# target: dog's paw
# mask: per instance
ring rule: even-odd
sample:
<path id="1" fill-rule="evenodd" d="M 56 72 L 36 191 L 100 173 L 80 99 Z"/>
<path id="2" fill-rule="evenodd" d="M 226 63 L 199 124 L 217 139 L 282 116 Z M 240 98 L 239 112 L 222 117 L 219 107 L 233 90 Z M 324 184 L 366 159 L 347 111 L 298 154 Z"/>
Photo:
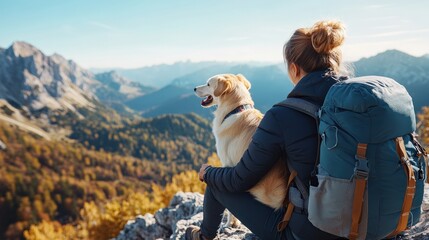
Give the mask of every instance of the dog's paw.
<path id="1" fill-rule="evenodd" d="M 239 221 L 236 217 L 234 217 L 231 219 L 230 226 L 230 227 L 235 228 L 239 228 L 241 225 L 240 219 Z"/>

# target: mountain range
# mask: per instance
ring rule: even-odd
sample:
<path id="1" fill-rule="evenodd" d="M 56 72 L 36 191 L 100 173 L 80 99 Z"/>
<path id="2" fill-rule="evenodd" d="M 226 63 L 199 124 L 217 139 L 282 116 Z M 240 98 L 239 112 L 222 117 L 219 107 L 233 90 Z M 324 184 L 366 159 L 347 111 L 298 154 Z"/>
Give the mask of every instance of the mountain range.
<path id="1" fill-rule="evenodd" d="M 247 65 L 217 65 L 205 68 L 183 76 L 175 78 L 172 83 L 156 91 L 140 97 L 125 102 L 126 105 L 134 110 L 142 112 L 143 116 L 150 117 L 170 113 L 183 113 L 194 112 L 200 115 L 211 118 L 213 109 L 205 109 L 200 106 L 200 99 L 194 95 L 193 90 L 196 86 L 204 84 L 212 76 L 221 73 L 243 74 L 252 84 L 250 91 L 256 107 L 262 111 L 266 111 L 275 103 L 284 99 L 293 87 L 291 83 L 286 77 L 285 73 L 276 65 L 272 65 L 255 67 Z"/>
<path id="2" fill-rule="evenodd" d="M 204 84 L 207 79 L 215 74 L 224 73 L 243 73 L 252 83 L 251 93 L 257 108 L 264 112 L 270 108 L 275 103 L 284 99 L 293 87 L 288 78 L 283 64 L 260 66 L 253 66 L 246 64 L 239 64 L 235 65 L 227 64 L 219 64 L 207 67 L 182 76 L 176 76 L 170 84 L 146 95 L 129 100 L 124 103 L 130 108 L 139 112 L 144 116 L 150 117 L 168 113 L 183 113 L 194 112 L 206 117 L 211 118 L 213 109 L 204 109 L 200 107 L 198 98 L 192 94 L 193 88 L 198 85 Z M 425 90 L 429 88 L 429 60 L 428 55 L 420 57 L 416 57 L 397 50 L 389 50 L 368 58 L 363 58 L 351 64 L 354 71 L 353 75 L 357 76 L 370 75 L 378 75 L 390 77 L 394 79 L 406 87 L 413 99 L 416 112 L 419 112 L 423 106 L 429 106 L 429 97 Z"/>
<path id="3" fill-rule="evenodd" d="M 283 64 L 274 64 L 266 65 L 255 63 L 207 62 L 180 62 L 169 65 L 165 64 L 135 69 L 117 69 L 113 71 L 94 73 L 81 67 L 72 60 L 68 60 L 58 54 L 48 56 L 32 45 L 24 42 L 16 42 L 6 49 L 0 49 L 0 98 L 5 99 L 11 109 L 16 108 L 22 111 L 37 115 L 46 110 L 76 111 L 76 107 L 93 108 L 97 104 L 104 104 L 114 109 L 121 114 L 138 114 L 144 117 L 150 117 L 166 114 L 176 113 L 180 114 L 193 112 L 211 119 L 213 109 L 205 109 L 200 106 L 200 99 L 194 95 L 193 88 L 198 85 L 204 84 L 209 77 L 221 73 L 240 73 L 246 76 L 252 84 L 251 93 L 257 108 L 264 112 L 277 102 L 285 98 L 293 87 L 286 74 Z M 421 57 L 415 57 L 396 50 L 389 50 L 368 58 L 364 58 L 352 63 L 356 76 L 369 75 L 381 75 L 394 78 L 408 89 L 414 101 L 416 111 L 420 111 L 421 107 L 429 104 L 429 98 L 425 91 L 429 86 L 429 58 L 425 55 Z M 121 74 L 128 76 L 131 80 Z"/>

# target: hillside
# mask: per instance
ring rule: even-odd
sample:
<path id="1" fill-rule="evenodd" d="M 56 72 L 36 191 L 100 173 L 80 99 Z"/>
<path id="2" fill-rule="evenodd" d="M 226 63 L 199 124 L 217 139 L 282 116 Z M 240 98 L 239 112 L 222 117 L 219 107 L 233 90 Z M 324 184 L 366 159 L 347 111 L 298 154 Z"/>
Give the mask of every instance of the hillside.
<path id="1" fill-rule="evenodd" d="M 150 119 L 140 119 L 132 121 L 127 121 L 116 124 L 107 120 L 99 120 L 97 115 L 89 115 L 86 119 L 80 120 L 75 120 L 69 124 L 72 130 L 72 134 L 69 137 L 78 141 L 91 149 L 102 150 L 108 152 L 116 153 L 126 156 L 133 156 L 141 159 L 161 161 L 167 163 L 177 165 L 185 164 L 191 166 L 197 166 L 213 152 L 215 151 L 214 144 L 214 138 L 212 134 L 209 121 L 195 114 L 187 114 L 185 115 L 165 115 Z"/>
<path id="2" fill-rule="evenodd" d="M 31 224 L 38 223 L 43 220 L 55 220 L 64 224 L 76 222 L 80 210 L 86 202 L 92 201 L 100 203 L 106 200 L 132 193 L 148 191 L 152 183 L 163 185 L 174 175 L 202 164 L 214 151 L 214 141 L 207 121 L 195 115 L 175 116 L 166 116 L 136 121 L 121 125 L 121 121 L 94 119 L 100 115 L 86 115 L 85 119 L 72 124 L 72 133 L 70 137 L 76 139 L 74 143 L 68 140 L 57 141 L 41 139 L 0 122 L 0 139 L 6 144 L 7 150 L 0 153 L 0 216 L 7 216 L 0 219 L 0 238 L 13 239 Z M 65 120 L 57 116 L 56 120 L 59 125 L 68 124 Z"/>

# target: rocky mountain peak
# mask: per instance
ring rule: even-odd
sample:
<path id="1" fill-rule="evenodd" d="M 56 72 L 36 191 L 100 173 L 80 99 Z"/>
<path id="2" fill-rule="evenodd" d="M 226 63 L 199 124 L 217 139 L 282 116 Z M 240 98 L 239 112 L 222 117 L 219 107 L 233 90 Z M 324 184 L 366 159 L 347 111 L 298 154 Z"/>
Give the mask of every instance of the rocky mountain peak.
<path id="1" fill-rule="evenodd" d="M 92 107 L 93 95 L 88 89 L 95 80 L 91 79 L 91 73 L 86 71 L 82 71 L 77 67 L 71 66 L 65 58 L 57 54 L 50 56 L 45 55 L 44 53 L 29 43 L 18 41 L 12 44 L 5 52 L 5 54 L 0 54 L 0 98 L 5 99 L 18 108 L 32 113 L 41 111 L 58 110 L 70 110 L 75 111 L 77 107 Z"/>
<path id="2" fill-rule="evenodd" d="M 43 54 L 41 51 L 32 45 L 26 42 L 22 41 L 15 41 L 8 49 L 9 51 L 14 54 L 15 57 L 27 57 L 36 55 Z"/>

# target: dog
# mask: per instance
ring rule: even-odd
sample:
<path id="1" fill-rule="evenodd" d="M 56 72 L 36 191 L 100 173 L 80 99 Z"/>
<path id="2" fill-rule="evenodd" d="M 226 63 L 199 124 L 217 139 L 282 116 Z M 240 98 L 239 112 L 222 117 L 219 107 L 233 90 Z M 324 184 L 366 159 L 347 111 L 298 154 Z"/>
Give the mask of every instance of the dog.
<path id="1" fill-rule="evenodd" d="M 219 74 L 208 79 L 207 84 L 195 87 L 194 91 L 197 96 L 204 99 L 200 102 L 202 107 L 207 108 L 217 105 L 217 109 L 214 111 L 213 128 L 216 144 L 216 149 L 221 162 L 222 166 L 227 167 L 235 166 L 240 160 L 250 143 L 255 132 L 263 117 L 262 113 L 253 107 L 254 103 L 250 94 L 251 83 L 241 74 L 236 75 L 232 74 Z M 283 206 L 285 198 L 287 194 L 287 181 L 289 173 L 284 160 L 279 159 L 274 167 L 253 187 L 249 191 L 258 201 L 277 210 Z"/>

